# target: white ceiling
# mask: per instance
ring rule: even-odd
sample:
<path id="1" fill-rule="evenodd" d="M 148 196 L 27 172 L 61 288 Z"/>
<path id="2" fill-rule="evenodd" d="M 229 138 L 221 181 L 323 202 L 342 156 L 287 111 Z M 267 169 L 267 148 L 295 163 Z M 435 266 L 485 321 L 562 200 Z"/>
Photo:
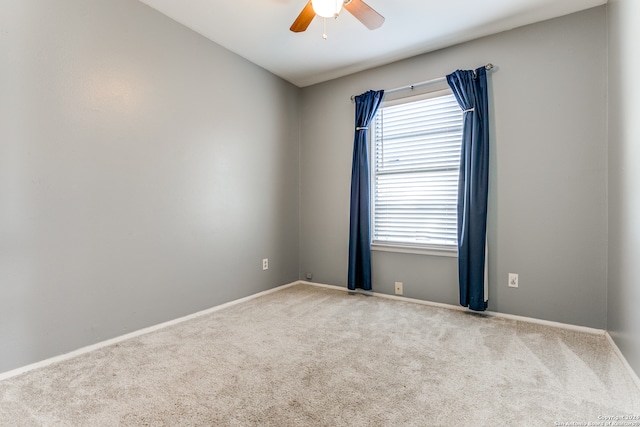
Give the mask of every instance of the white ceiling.
<path id="1" fill-rule="evenodd" d="M 370 31 L 344 9 L 338 18 L 326 20 L 327 39 L 323 40 L 323 19 L 316 16 L 305 33 L 292 33 L 289 28 L 308 0 L 139 0 L 217 43 L 299 87 L 303 87 L 402 59 L 517 27 L 605 4 L 608 0 L 364 0 L 387 19 L 380 29 Z"/>

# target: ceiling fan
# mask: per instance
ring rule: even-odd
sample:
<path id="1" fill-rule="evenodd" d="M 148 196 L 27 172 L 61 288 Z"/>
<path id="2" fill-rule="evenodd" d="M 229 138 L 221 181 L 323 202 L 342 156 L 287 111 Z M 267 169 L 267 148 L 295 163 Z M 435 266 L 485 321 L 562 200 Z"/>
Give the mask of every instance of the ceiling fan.
<path id="1" fill-rule="evenodd" d="M 324 18 L 332 18 L 337 17 L 343 7 L 370 30 L 378 29 L 384 22 L 385 18 L 368 5 L 363 0 L 309 0 L 304 8 L 289 29 L 293 32 L 304 32 L 308 27 L 315 16 L 317 15 Z"/>

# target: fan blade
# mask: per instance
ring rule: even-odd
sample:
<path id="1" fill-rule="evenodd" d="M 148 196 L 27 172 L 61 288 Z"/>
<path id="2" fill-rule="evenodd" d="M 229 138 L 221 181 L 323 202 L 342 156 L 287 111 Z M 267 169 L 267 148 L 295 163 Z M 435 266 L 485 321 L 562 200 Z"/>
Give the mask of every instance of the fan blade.
<path id="1" fill-rule="evenodd" d="M 304 8 L 294 22 L 290 28 L 291 32 L 304 32 L 308 27 L 313 19 L 316 15 L 314 10 L 312 4 L 311 0 L 309 0 Z"/>
<path id="2" fill-rule="evenodd" d="M 345 2 L 344 7 L 357 19 L 369 29 L 372 30 L 379 28 L 384 22 L 385 18 L 368 5 L 363 0 L 353 0 Z"/>

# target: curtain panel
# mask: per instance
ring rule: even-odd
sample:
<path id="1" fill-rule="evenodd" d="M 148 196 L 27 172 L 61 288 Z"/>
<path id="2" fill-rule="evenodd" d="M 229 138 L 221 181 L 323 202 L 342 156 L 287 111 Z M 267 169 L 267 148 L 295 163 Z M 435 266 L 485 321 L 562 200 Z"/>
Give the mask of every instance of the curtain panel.
<path id="1" fill-rule="evenodd" d="M 385 92 L 381 91 L 369 91 L 355 97 L 355 130 L 353 154 L 350 205 L 350 223 L 349 246 L 348 275 L 348 289 L 353 290 L 357 289 L 372 290 L 371 271 L 370 209 L 369 141 L 369 126 L 381 103 Z"/>
<path id="2" fill-rule="evenodd" d="M 447 81 L 464 113 L 463 131 L 458 190 L 457 217 L 458 249 L 458 264 L 460 299 L 461 305 L 477 311 L 484 311 L 488 307 L 485 292 L 486 232 L 487 218 L 489 161 L 489 114 L 486 68 L 482 67 L 475 70 L 459 70 L 447 76 Z"/>

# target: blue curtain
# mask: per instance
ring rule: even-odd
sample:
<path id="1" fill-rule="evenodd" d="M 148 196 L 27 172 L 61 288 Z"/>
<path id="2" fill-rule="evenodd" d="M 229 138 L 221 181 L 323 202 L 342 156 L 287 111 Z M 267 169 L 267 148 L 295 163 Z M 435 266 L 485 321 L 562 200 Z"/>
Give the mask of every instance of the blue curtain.
<path id="1" fill-rule="evenodd" d="M 464 113 L 463 132 L 458 190 L 457 219 L 458 231 L 458 262 L 460 297 L 460 304 L 473 310 L 482 311 L 487 309 L 484 292 L 485 288 L 485 262 L 489 159 L 489 128 L 487 82 L 485 66 L 474 70 L 459 70 L 447 76 L 447 81 Z"/>
<path id="2" fill-rule="evenodd" d="M 352 166 L 349 248 L 348 275 L 348 289 L 353 290 L 360 288 L 366 290 L 372 290 L 371 277 L 371 251 L 370 228 L 370 189 L 368 143 L 369 137 L 368 128 L 379 107 L 385 91 L 369 91 L 355 98 L 355 133 Z"/>

